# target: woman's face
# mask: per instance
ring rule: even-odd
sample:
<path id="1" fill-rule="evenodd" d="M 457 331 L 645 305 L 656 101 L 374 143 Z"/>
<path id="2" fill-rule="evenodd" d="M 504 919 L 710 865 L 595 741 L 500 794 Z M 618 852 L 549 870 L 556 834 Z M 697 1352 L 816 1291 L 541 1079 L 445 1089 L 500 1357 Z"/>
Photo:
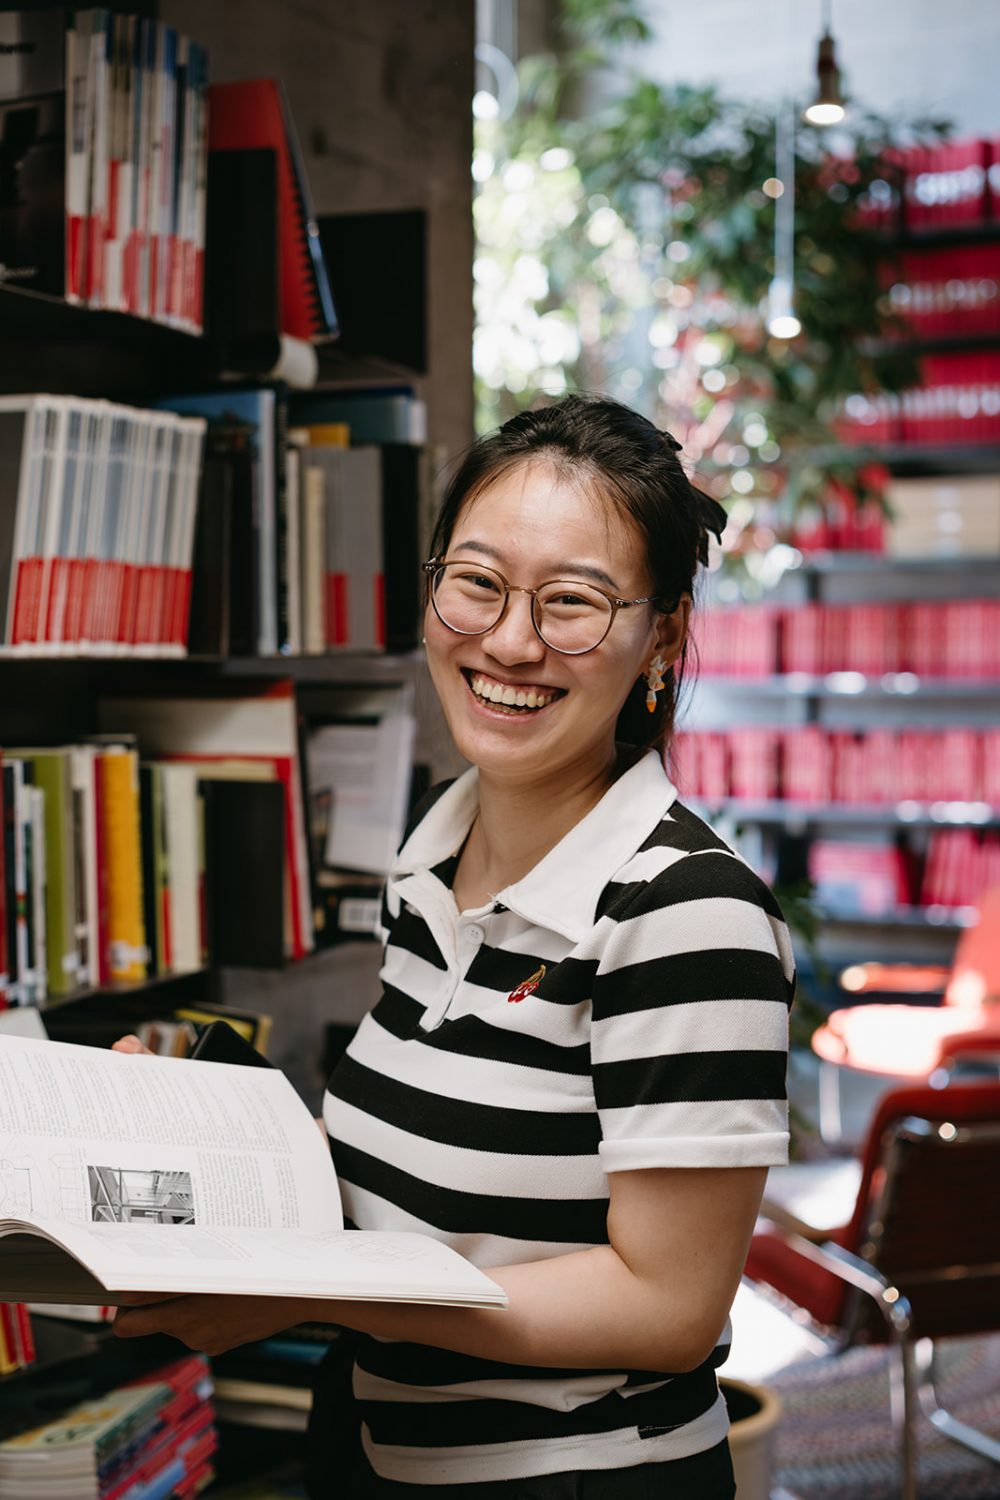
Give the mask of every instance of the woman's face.
<path id="1" fill-rule="evenodd" d="M 512 592 L 501 622 L 483 635 L 465 636 L 449 630 L 427 604 L 425 630 L 429 667 L 459 753 L 487 775 L 520 781 L 547 780 L 560 773 L 605 774 L 613 764 L 617 716 L 636 678 L 645 672 L 657 648 L 669 663 L 681 649 L 686 610 L 662 617 L 648 605 L 619 610 L 604 643 L 588 653 L 571 657 L 546 647 L 532 625 L 530 596 Z M 499 571 L 511 584 L 531 589 L 553 579 L 595 583 L 615 598 L 634 599 L 649 595 L 653 587 L 639 530 L 572 477 L 563 477 L 544 460 L 522 465 L 494 482 L 460 512 L 447 551 L 448 560 L 470 560 Z M 497 688 L 530 698 L 521 708 L 490 701 Z"/>

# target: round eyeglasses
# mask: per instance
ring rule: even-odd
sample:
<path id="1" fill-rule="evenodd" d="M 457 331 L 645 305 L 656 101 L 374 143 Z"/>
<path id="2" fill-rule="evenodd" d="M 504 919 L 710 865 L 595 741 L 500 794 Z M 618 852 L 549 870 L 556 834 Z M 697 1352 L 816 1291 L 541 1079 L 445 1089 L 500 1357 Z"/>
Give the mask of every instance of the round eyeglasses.
<path id="1" fill-rule="evenodd" d="M 544 645 L 561 654 L 578 655 L 595 650 L 606 637 L 619 610 L 643 604 L 654 604 L 668 614 L 673 610 L 654 597 L 627 600 L 613 597 L 594 585 L 575 580 L 550 580 L 531 590 L 510 584 L 502 574 L 473 560 L 439 560 L 434 557 L 422 565 L 430 581 L 430 598 L 437 617 L 448 629 L 463 635 L 482 635 L 496 627 L 505 614 L 511 592 L 520 592 L 530 596 L 532 625 Z"/>

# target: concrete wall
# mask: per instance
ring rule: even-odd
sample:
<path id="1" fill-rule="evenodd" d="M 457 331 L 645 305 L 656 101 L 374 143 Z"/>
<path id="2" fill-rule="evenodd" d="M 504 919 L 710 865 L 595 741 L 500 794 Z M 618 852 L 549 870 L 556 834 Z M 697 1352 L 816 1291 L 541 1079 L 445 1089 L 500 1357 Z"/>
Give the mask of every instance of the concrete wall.
<path id="1" fill-rule="evenodd" d="M 997 96 L 996 76 L 1000 51 L 1000 5 L 994 0 L 860 0 L 832 0 L 831 19 L 845 86 L 860 103 L 883 113 L 910 116 L 923 112 L 951 119 L 960 135 L 1000 135 L 1000 101 Z M 673 81 L 713 82 L 733 96 L 773 99 L 786 90 L 803 99 L 814 85 L 816 45 L 822 27 L 820 0 L 649 0 L 645 10 L 656 31 L 656 44 L 642 52 L 641 67 L 652 76 Z"/>
<path id="2" fill-rule="evenodd" d="M 471 352 L 472 333 L 471 114 L 474 36 L 473 0 L 367 0 L 366 4 L 346 6 L 331 0 L 161 0 L 159 15 L 210 48 L 212 77 L 218 81 L 275 74 L 284 80 L 295 119 L 317 213 L 424 207 L 429 214 L 431 374 L 427 383 L 432 439 L 453 453 L 466 445 L 473 434 Z"/>

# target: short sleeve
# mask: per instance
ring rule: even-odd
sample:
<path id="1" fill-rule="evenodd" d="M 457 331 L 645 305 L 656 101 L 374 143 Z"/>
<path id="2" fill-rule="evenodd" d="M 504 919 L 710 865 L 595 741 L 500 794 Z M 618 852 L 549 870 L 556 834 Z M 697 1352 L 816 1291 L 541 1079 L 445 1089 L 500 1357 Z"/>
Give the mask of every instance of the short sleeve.
<path id="1" fill-rule="evenodd" d="M 780 1165 L 788 1159 L 786 1074 L 788 1014 L 795 983 L 790 939 L 777 902 L 760 879 L 731 851 L 712 850 L 686 855 L 630 892 L 628 901 L 605 916 L 609 929 L 592 988 L 591 1071 L 602 1133 L 601 1156 L 605 1172 L 655 1167 Z"/>

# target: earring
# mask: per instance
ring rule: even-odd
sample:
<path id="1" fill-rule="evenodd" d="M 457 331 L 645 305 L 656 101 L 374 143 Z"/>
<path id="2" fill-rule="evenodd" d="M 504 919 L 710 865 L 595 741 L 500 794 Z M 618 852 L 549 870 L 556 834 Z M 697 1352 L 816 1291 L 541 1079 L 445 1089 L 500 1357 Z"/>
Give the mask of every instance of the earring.
<path id="1" fill-rule="evenodd" d="M 658 693 L 664 686 L 663 674 L 669 664 L 658 654 L 651 660 L 647 673 L 647 681 L 646 708 L 651 714 L 655 711 Z"/>

